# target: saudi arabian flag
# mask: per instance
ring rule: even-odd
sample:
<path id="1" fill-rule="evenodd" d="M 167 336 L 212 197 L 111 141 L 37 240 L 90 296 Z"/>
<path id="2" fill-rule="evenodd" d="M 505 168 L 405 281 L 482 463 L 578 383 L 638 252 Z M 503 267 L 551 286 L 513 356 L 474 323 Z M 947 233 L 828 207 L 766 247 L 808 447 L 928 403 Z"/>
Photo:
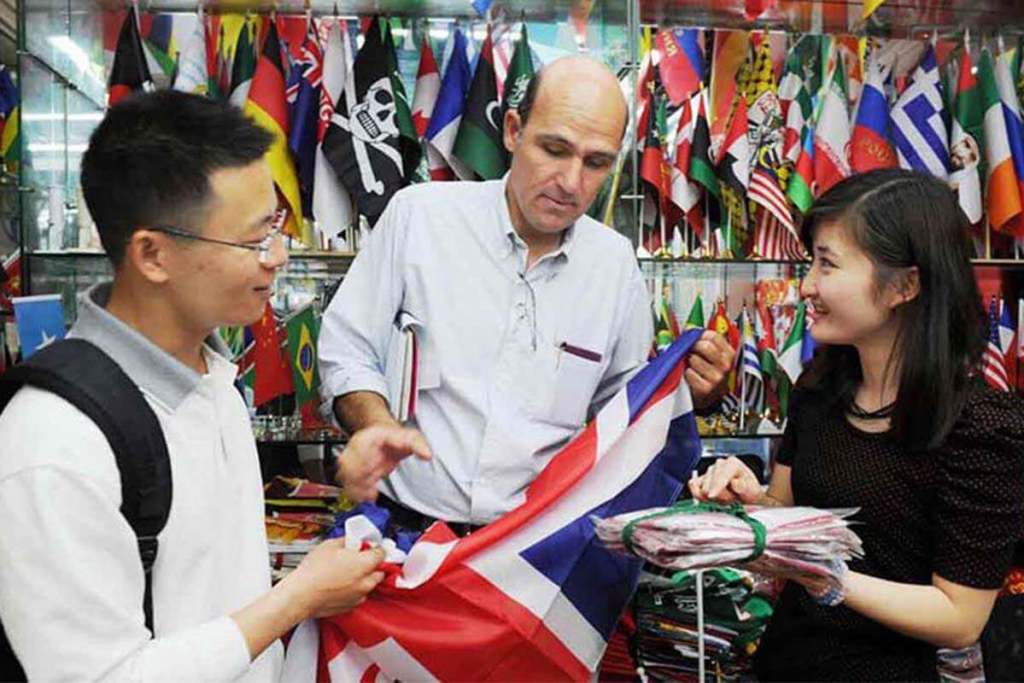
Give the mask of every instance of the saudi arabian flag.
<path id="1" fill-rule="evenodd" d="M 526 89 L 535 72 L 528 41 L 526 23 L 522 22 L 521 35 L 516 44 L 512 58 L 509 65 L 505 82 L 504 97 L 502 108 L 503 113 L 511 109 L 517 109 L 525 94 Z"/>
<path id="2" fill-rule="evenodd" d="M 705 323 L 705 319 L 702 300 L 699 293 L 692 306 L 684 326 L 684 329 L 704 328 Z"/>
<path id="3" fill-rule="evenodd" d="M 320 382 L 318 373 L 316 341 L 318 336 L 319 325 L 311 305 L 291 317 L 286 323 L 287 339 L 289 359 L 293 375 L 296 405 L 301 406 L 311 401 L 319 401 L 319 386 Z"/>
<path id="4" fill-rule="evenodd" d="M 803 367 L 801 355 L 806 322 L 805 309 L 805 304 L 802 300 L 798 305 L 795 316 L 780 356 L 780 365 L 794 385 L 801 374 Z"/>

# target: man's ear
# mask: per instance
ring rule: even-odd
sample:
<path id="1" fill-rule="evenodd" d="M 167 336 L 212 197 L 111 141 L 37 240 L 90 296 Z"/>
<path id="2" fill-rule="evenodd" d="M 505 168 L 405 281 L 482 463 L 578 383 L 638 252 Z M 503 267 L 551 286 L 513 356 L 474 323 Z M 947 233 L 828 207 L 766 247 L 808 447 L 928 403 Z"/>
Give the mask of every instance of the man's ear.
<path id="1" fill-rule="evenodd" d="M 165 283 L 169 278 L 167 267 L 172 246 L 170 237 L 159 232 L 142 228 L 132 233 L 125 248 L 124 265 L 129 265 L 144 278 L 154 284 Z"/>
<path id="2" fill-rule="evenodd" d="M 518 110 L 510 109 L 505 113 L 504 120 L 503 140 L 507 151 L 511 153 L 514 152 L 516 146 L 521 139 L 522 135 L 523 127 Z"/>

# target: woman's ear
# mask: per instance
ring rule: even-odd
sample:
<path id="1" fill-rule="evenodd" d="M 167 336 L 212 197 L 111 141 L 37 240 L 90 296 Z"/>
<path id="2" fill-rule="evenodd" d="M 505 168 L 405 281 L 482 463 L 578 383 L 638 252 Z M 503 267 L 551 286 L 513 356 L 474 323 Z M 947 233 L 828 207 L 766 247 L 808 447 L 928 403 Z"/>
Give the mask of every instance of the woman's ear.
<path id="1" fill-rule="evenodd" d="M 903 273 L 893 281 L 893 299 L 892 306 L 894 307 L 910 302 L 919 296 L 920 292 L 920 283 L 919 270 L 917 266 L 912 266 L 905 269 Z"/>

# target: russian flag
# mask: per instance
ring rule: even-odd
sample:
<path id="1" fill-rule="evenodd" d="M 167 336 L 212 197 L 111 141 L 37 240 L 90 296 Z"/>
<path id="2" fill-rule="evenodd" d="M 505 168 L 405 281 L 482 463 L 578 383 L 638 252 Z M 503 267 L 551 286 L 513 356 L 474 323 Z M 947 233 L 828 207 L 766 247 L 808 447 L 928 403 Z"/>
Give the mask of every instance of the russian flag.
<path id="1" fill-rule="evenodd" d="M 889 107 L 883 85 L 891 67 L 879 64 L 874 52 L 868 66 L 868 78 L 862 90 L 855 120 L 850 149 L 850 161 L 853 172 L 861 173 L 880 168 L 895 168 L 899 164 L 895 152 L 889 141 Z"/>
<path id="2" fill-rule="evenodd" d="M 461 31 L 456 27 L 453 37 L 453 49 L 426 132 L 428 162 L 432 180 L 451 179 L 451 170 L 461 179 L 469 179 L 473 177 L 472 172 L 451 153 L 462 116 L 466 97 L 471 83 L 472 74 L 467 56 L 466 40 Z"/>

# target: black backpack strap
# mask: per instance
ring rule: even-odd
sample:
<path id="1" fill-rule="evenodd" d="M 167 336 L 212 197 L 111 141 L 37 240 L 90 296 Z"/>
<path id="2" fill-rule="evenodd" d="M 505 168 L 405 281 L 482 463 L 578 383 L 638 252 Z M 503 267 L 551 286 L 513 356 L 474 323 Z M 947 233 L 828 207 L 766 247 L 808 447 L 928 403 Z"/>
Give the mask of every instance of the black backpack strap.
<path id="1" fill-rule="evenodd" d="M 22 386 L 29 385 L 52 392 L 78 408 L 101 429 L 112 449 L 120 475 L 122 500 L 121 512 L 137 535 L 139 552 L 145 573 L 144 607 L 146 626 L 153 634 L 152 585 L 151 571 L 158 551 L 157 537 L 167 521 L 172 498 L 172 483 L 169 456 L 163 432 L 157 417 L 139 389 L 112 358 L 92 343 L 76 338 L 61 341 L 38 351 L 25 362 L 0 375 L 0 412 Z"/>

